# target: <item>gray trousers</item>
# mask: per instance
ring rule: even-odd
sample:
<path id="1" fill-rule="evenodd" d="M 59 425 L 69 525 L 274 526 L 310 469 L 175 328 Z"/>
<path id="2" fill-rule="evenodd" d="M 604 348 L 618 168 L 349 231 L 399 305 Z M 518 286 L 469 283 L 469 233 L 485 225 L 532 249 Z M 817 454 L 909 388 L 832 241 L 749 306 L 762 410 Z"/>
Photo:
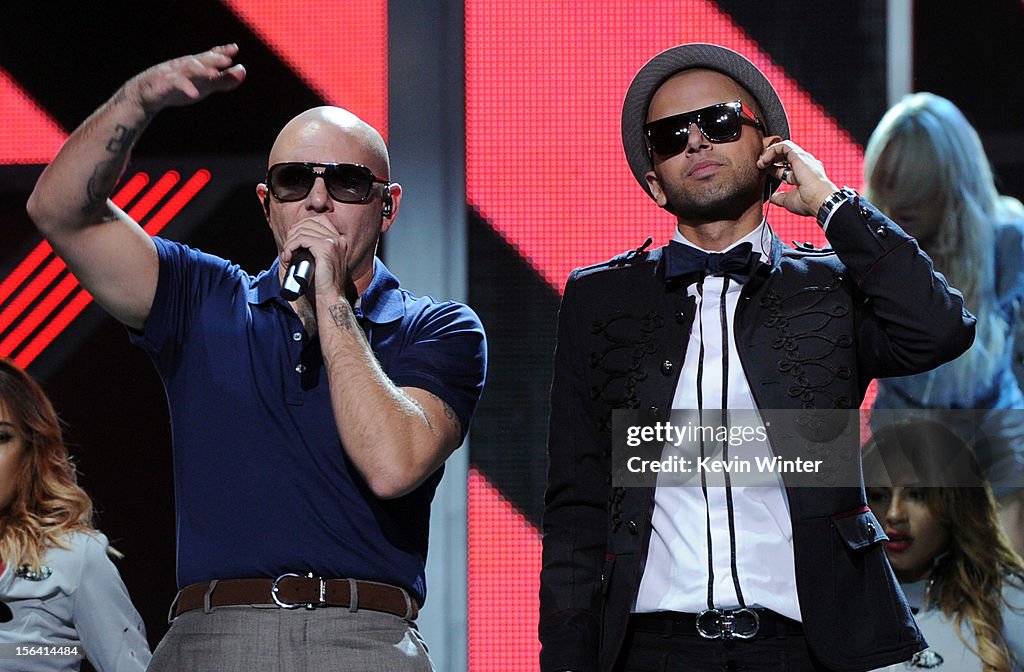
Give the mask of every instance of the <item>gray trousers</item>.
<path id="1" fill-rule="evenodd" d="M 354 612 L 344 608 L 330 608 L 285 610 L 275 607 L 232 606 L 218 607 L 207 613 L 199 609 L 178 616 L 156 650 L 149 668 L 149 672 L 253 672 L 300 672 L 347 671 L 432 672 L 434 668 L 415 624 L 393 615 L 364 609 Z"/>

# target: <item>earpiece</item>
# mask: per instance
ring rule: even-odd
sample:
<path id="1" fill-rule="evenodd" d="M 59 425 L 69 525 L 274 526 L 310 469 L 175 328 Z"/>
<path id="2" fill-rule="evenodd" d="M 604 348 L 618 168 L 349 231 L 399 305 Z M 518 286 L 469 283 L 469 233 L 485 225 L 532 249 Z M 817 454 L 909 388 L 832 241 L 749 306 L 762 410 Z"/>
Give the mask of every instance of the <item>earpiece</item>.
<path id="1" fill-rule="evenodd" d="M 393 200 L 389 190 L 385 189 L 382 195 L 382 217 L 390 217 L 393 210 Z"/>

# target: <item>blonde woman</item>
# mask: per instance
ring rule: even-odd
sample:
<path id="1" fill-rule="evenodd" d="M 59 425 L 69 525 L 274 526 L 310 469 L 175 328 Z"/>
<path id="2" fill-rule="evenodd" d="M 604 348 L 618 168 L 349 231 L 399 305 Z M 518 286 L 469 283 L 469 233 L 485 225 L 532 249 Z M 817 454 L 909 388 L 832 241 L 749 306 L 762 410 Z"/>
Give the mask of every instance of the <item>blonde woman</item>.
<path id="1" fill-rule="evenodd" d="M 994 498 L 969 447 L 957 434 L 940 423 L 921 419 L 879 428 L 864 449 L 868 502 L 887 532 L 886 553 L 929 646 L 904 664 L 893 666 L 889 670 L 932 669 L 962 672 L 1010 672 L 1024 669 L 1024 562 L 1010 547 L 998 521 Z"/>
<path id="2" fill-rule="evenodd" d="M 98 672 L 144 670 L 151 659 L 143 624 L 113 563 L 109 560 L 107 538 L 92 527 L 92 500 L 76 483 L 76 473 L 63 442 L 59 419 L 43 391 L 25 372 L 7 360 L 0 360 L 0 604 L 0 667 L 27 672 L 38 670 L 78 670 L 84 656 Z"/>
<path id="3" fill-rule="evenodd" d="M 1021 307 L 1024 296 L 1024 210 L 1016 199 L 999 195 L 979 135 L 951 101 L 927 92 L 909 95 L 885 114 L 870 138 L 865 151 L 865 196 L 914 236 L 942 274 L 963 293 L 966 307 L 978 318 L 975 344 L 960 358 L 920 375 L 878 380 L 875 427 L 890 421 L 908 409 L 957 409 L 942 419 L 973 445 L 999 499 L 1001 519 L 1017 553 L 1024 553 L 1024 410 L 1024 395 L 1014 371 L 1015 332 L 1021 328 Z M 881 409 L 896 409 L 897 415 L 876 412 Z"/>

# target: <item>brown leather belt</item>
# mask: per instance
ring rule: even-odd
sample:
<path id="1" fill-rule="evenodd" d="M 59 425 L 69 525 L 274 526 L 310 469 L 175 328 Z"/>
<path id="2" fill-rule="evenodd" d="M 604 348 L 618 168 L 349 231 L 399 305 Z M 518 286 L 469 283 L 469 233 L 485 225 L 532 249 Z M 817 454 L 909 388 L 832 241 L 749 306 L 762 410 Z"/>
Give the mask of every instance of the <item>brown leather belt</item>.
<path id="1" fill-rule="evenodd" d="M 247 605 L 276 605 L 284 609 L 332 607 L 347 608 L 351 611 L 365 609 L 392 614 L 413 621 L 418 615 L 418 606 L 405 589 L 388 584 L 350 579 L 327 579 L 308 575 L 286 574 L 274 579 L 230 579 L 190 585 L 179 592 L 171 609 L 172 618 L 191 610 L 202 609 L 209 612 L 213 607 Z"/>

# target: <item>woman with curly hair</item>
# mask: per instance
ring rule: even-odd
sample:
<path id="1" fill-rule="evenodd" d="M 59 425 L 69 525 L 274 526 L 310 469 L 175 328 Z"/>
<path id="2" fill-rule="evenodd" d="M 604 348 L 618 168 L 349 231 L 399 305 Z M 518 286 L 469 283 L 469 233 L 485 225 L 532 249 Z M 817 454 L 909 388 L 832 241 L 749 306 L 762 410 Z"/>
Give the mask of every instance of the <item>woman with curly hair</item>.
<path id="1" fill-rule="evenodd" d="M 1010 672 L 1024 670 L 1024 562 L 1010 547 L 998 521 L 995 501 L 970 448 L 958 435 L 942 424 L 926 419 L 880 427 L 865 447 L 864 457 L 868 502 L 889 538 L 885 545 L 886 553 L 929 646 L 905 664 L 894 666 L 890 670 L 931 669 L 958 671 Z"/>
<path id="2" fill-rule="evenodd" d="M 34 670 L 79 670 L 83 655 L 99 672 L 145 669 L 151 659 L 143 624 L 109 555 L 108 539 L 92 526 L 92 500 L 77 483 L 76 474 L 63 441 L 60 421 L 45 393 L 27 374 L 8 360 L 0 360 L 0 609 L 0 667 L 27 672 Z"/>
<path id="3" fill-rule="evenodd" d="M 1015 336 L 1024 325 L 1021 319 L 1024 286 L 1024 212 L 1019 201 L 999 194 L 981 140 L 962 112 L 950 100 L 925 92 L 908 95 L 885 114 L 871 136 L 864 152 L 865 196 L 913 236 L 933 261 L 936 269 L 963 293 L 966 307 L 978 318 L 974 345 L 958 359 L 922 374 L 879 380 L 872 423 L 875 427 L 926 408 L 920 415 L 936 417 L 935 410 L 945 413 L 941 418 L 974 446 L 998 499 L 1002 522 L 1017 553 L 1024 553 L 1024 415 L 1024 397 L 1018 377 Z M 881 409 L 894 409 L 894 413 L 877 412 Z"/>

